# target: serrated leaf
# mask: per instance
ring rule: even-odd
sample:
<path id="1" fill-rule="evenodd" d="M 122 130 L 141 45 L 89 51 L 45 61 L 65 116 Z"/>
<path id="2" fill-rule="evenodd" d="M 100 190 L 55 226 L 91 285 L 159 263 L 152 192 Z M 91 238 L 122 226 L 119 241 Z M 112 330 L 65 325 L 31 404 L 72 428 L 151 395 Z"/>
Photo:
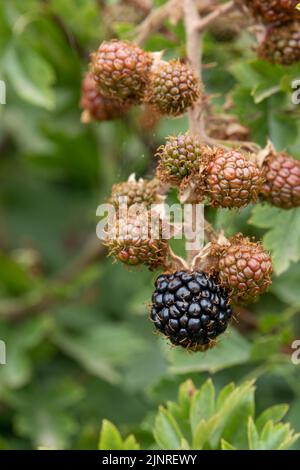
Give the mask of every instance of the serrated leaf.
<path id="1" fill-rule="evenodd" d="M 184 438 L 174 418 L 171 413 L 161 406 L 155 421 L 155 425 L 153 433 L 155 439 L 160 448 L 166 450 L 173 450 L 181 448 L 181 443 Z"/>
<path id="2" fill-rule="evenodd" d="M 206 444 L 210 441 L 211 437 L 216 426 L 217 426 L 219 417 L 215 415 L 208 421 L 207 422 L 203 420 L 199 423 L 198 424 L 194 431 L 193 442 L 193 449 L 198 450 L 202 450 Z"/>
<path id="3" fill-rule="evenodd" d="M 246 382 L 239 387 L 236 387 L 232 393 L 230 393 L 224 401 L 222 406 L 215 416 L 219 418 L 210 441 L 213 448 L 217 448 L 221 438 L 222 437 L 236 445 L 240 448 L 245 448 L 246 441 L 244 428 L 246 428 L 249 416 L 254 416 L 254 389 L 253 382 Z"/>
<path id="4" fill-rule="evenodd" d="M 295 441 L 296 437 L 292 432 L 289 424 L 282 424 L 282 423 L 275 425 L 272 421 L 268 421 L 265 425 L 260 435 L 260 450 L 277 450 L 289 447 Z"/>
<path id="5" fill-rule="evenodd" d="M 235 387 L 234 383 L 228 383 L 219 393 L 217 399 L 216 405 L 216 409 L 219 410 L 223 405 L 223 404 L 229 395 L 234 391 Z"/>
<path id="6" fill-rule="evenodd" d="M 284 404 L 279 404 L 281 405 L 276 405 L 267 409 L 263 411 L 259 417 L 257 418 L 255 423 L 256 425 L 257 430 L 260 432 L 267 422 L 271 420 L 275 423 L 279 422 L 286 414 L 287 413 L 289 408 L 288 405 Z"/>
<path id="7" fill-rule="evenodd" d="M 254 208 L 250 219 L 250 223 L 257 227 L 262 228 L 269 229 L 267 233 L 263 236 L 263 241 L 265 248 L 271 251 L 274 269 L 278 275 L 287 270 L 292 262 L 297 262 L 300 258 L 300 210 L 299 208 L 287 211 L 266 205 L 262 206 L 259 205 Z"/>
<path id="8" fill-rule="evenodd" d="M 122 438 L 118 430 L 115 425 L 113 425 L 110 421 L 106 420 L 103 420 L 100 434 L 99 443 L 99 447 L 98 445 L 99 450 L 122 450 L 123 448 L 123 443 Z"/>
<path id="9" fill-rule="evenodd" d="M 193 435 L 198 425 L 202 420 L 207 421 L 210 419 L 214 412 L 215 406 L 215 391 L 211 378 L 193 395 L 190 412 L 190 422 Z"/>
<path id="10" fill-rule="evenodd" d="M 123 446 L 123 450 L 139 450 L 140 448 L 140 446 L 136 439 L 133 435 L 129 435 L 125 440 Z"/>
<path id="11" fill-rule="evenodd" d="M 229 443 L 223 439 L 221 441 L 221 450 L 236 450 L 236 448 L 234 447 Z"/>
<path id="12" fill-rule="evenodd" d="M 259 435 L 252 417 L 249 417 L 248 421 L 248 425 L 247 429 L 248 437 L 249 449 L 252 450 L 258 449 L 259 445 Z"/>

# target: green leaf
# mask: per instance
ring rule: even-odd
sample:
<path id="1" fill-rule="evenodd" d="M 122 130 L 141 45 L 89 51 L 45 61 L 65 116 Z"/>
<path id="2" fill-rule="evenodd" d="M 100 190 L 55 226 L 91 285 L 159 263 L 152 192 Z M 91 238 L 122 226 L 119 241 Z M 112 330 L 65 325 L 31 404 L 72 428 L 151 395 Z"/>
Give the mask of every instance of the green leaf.
<path id="1" fill-rule="evenodd" d="M 3 66 L 6 73 L 17 94 L 23 99 L 34 105 L 42 107 L 50 110 L 54 109 L 55 105 L 54 95 L 52 87 L 55 78 L 53 70 L 51 66 L 43 57 L 33 50 L 28 48 L 21 40 L 19 43 L 14 43 L 10 45 L 4 57 Z"/>
<path id="2" fill-rule="evenodd" d="M 103 420 L 99 439 L 98 450 L 138 450 L 140 447 L 138 443 L 133 435 L 129 435 L 126 439 L 123 440 L 120 433 L 114 424 L 107 420 Z"/>
<path id="3" fill-rule="evenodd" d="M 288 405 L 284 404 L 280 404 L 282 405 L 276 405 L 265 410 L 264 410 L 261 414 L 257 419 L 255 424 L 258 431 L 260 432 L 265 425 L 269 420 L 271 420 L 275 423 L 279 422 L 285 416 L 288 411 Z"/>
<path id="4" fill-rule="evenodd" d="M 157 443 L 161 449 L 169 450 L 180 449 L 184 438 L 173 416 L 164 407 L 160 407 L 158 414 L 156 418 L 155 423 L 153 434 L 155 439 Z"/>
<path id="5" fill-rule="evenodd" d="M 85 329 L 80 333 L 72 334 L 64 332 L 57 332 L 54 336 L 54 340 L 60 348 L 80 363 L 86 370 L 108 382 L 115 383 L 121 381 L 120 367 L 126 364 L 130 359 L 143 350 L 143 341 L 132 331 L 126 326 L 121 324 L 115 325 L 107 323 Z"/>
<path id="6" fill-rule="evenodd" d="M 209 421 L 205 421 L 203 420 L 199 423 L 198 424 L 194 431 L 192 448 L 196 450 L 201 450 L 206 446 L 207 446 L 218 423 L 218 419 L 219 419 L 217 415 L 214 415 Z"/>
<path id="7" fill-rule="evenodd" d="M 249 417 L 248 422 L 248 435 L 249 449 L 252 450 L 258 449 L 259 445 L 259 435 L 252 417 Z"/>
<path id="8" fill-rule="evenodd" d="M 246 363 L 250 360 L 250 343 L 233 329 L 229 333 L 223 337 L 221 341 L 213 348 L 209 350 L 202 355 L 195 354 L 191 355 L 185 351 L 175 349 L 169 352 L 168 357 L 171 364 L 170 369 L 171 373 L 182 374 L 193 372 L 208 371 L 212 373 L 236 365 Z"/>
<path id="9" fill-rule="evenodd" d="M 240 386 L 235 388 L 227 397 L 224 401 L 222 406 L 217 413 L 218 420 L 211 439 L 210 441 L 213 448 L 218 448 L 221 437 L 232 443 L 232 444 L 241 448 L 246 448 L 247 440 L 245 433 L 249 416 L 254 416 L 254 389 L 253 382 L 249 381 Z"/>
<path id="10" fill-rule="evenodd" d="M 258 104 L 260 103 L 274 94 L 278 93 L 280 90 L 280 85 L 277 83 L 273 85 L 268 81 L 267 82 L 263 82 L 258 84 L 253 91 L 252 94 L 254 98 L 254 102 Z"/>
<path id="11" fill-rule="evenodd" d="M 288 269 L 291 263 L 299 261 L 300 257 L 300 209 L 295 209 L 286 211 L 266 205 L 262 206 L 258 205 L 253 209 L 252 215 L 249 222 L 259 228 L 269 229 L 263 238 L 265 248 L 271 251 L 274 268 L 275 272 L 279 275 Z"/>
<path id="12" fill-rule="evenodd" d="M 100 433 L 99 446 L 98 445 L 99 450 L 123 450 L 123 443 L 122 438 L 118 430 L 112 423 L 107 420 L 103 420 L 102 424 L 102 428 Z"/>
<path id="13" fill-rule="evenodd" d="M 295 435 L 291 429 L 289 424 L 283 424 L 281 423 L 276 425 L 272 421 L 268 421 L 265 425 L 261 433 L 260 438 L 260 450 L 283 450 L 289 448 L 295 441 L 300 435 Z"/>
<path id="14" fill-rule="evenodd" d="M 129 435 L 125 440 L 123 446 L 123 450 L 139 450 L 140 448 L 140 446 L 136 440 L 136 439 L 133 435 Z"/>
<path id="15" fill-rule="evenodd" d="M 221 450 L 236 450 L 236 448 L 234 447 L 229 443 L 223 439 L 221 441 Z"/>
<path id="16" fill-rule="evenodd" d="M 221 409 L 228 396 L 230 396 L 234 390 L 235 388 L 235 387 L 234 383 L 229 383 L 220 391 L 218 396 L 217 399 L 216 405 L 216 409 L 219 410 Z"/>
<path id="17" fill-rule="evenodd" d="M 215 391 L 211 378 L 193 395 L 190 411 L 190 422 L 193 435 L 199 423 L 203 420 L 207 421 L 213 415 L 215 407 Z"/>

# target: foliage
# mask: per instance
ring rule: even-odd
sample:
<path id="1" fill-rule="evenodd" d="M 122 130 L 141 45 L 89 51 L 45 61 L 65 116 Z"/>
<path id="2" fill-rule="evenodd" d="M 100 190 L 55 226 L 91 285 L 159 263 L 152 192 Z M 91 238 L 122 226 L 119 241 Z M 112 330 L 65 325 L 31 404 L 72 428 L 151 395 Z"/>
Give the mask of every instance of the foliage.
<path id="1" fill-rule="evenodd" d="M 254 386 L 253 381 L 247 381 L 238 387 L 230 383 L 220 390 L 217 396 L 215 388 L 210 378 L 197 390 L 192 381 L 188 380 L 180 385 L 177 403 L 169 401 L 165 407 L 161 406 L 155 418 L 153 433 L 155 444 L 159 449 L 168 450 L 172 449 L 185 450 L 287 450 L 299 437 L 288 425 L 281 422 L 288 409 L 287 405 L 279 405 L 266 409 L 257 418 L 255 414 Z M 104 421 L 101 430 L 99 446 L 99 450 L 120 449 L 136 449 L 138 445 L 132 435 L 128 437 L 123 441 L 116 427 L 111 423 Z"/>
<path id="2" fill-rule="evenodd" d="M 125 448 L 147 448 L 155 446 L 151 429 L 157 404 L 175 398 L 179 384 L 186 379 L 192 379 L 198 388 L 191 398 L 186 396 L 191 383 L 186 381 L 180 390 L 180 406 L 173 403 L 159 410 L 155 426 L 156 444 L 164 448 L 196 447 L 231 448 L 288 446 L 288 426 L 280 422 L 284 409 L 276 406 L 283 401 L 289 404 L 288 420 L 296 431 L 300 431 L 299 413 L 300 393 L 299 380 L 300 366 L 291 363 L 291 344 L 300 334 L 299 310 L 300 210 L 287 211 L 260 204 L 240 211 L 206 210 L 209 220 L 228 235 L 241 231 L 250 236 L 262 237 L 266 248 L 271 251 L 275 267 L 273 286 L 267 294 L 251 307 L 236 312 L 237 320 L 216 347 L 204 354 L 191 355 L 170 347 L 152 333 L 152 325 L 145 320 L 153 286 L 153 275 L 142 269 L 137 273 L 112 264 L 99 249 L 99 257 L 77 272 L 74 265 L 91 234 L 95 233 L 97 205 L 107 199 L 113 182 L 125 180 L 133 171 L 139 176 L 151 176 L 153 167 L 153 150 L 163 143 L 165 136 L 187 131 L 187 118 L 162 119 L 157 127 L 149 131 L 141 127 L 141 111 L 134 108 L 126 119 L 85 126 L 80 123 L 79 99 L 81 78 L 87 66 L 88 54 L 97 47 L 104 37 L 115 36 L 126 38 L 134 33 L 136 19 L 107 16 L 107 9 L 126 2 L 85 0 L 3 0 L 0 4 L 0 79 L 6 82 L 6 105 L 0 104 L 0 217 L 0 339 L 6 342 L 7 365 L 0 365 L 0 449 L 40 447 L 81 449 L 97 447 L 99 425 L 103 419 L 115 422 L 123 435 L 135 434 L 124 441 L 112 425 L 104 421 L 105 441 L 102 434 L 100 446 Z M 270 138 L 278 150 L 286 149 L 296 158 L 300 158 L 300 130 L 299 107 L 291 103 L 291 81 L 300 77 L 300 65 L 287 68 L 269 65 L 255 58 L 252 36 L 245 32 L 232 41 L 221 43 L 213 33 L 206 33 L 204 41 L 204 63 L 216 65 L 204 68 L 204 82 L 216 108 L 220 111 L 229 93 L 235 106 L 229 111 L 251 130 L 251 139 L 263 146 Z M 150 36 L 144 45 L 147 50 L 167 49 L 167 58 L 184 56 L 185 36 L 182 21 L 175 25 L 166 20 L 164 29 Z M 217 397 L 231 405 L 224 395 L 240 396 L 231 414 L 214 413 L 219 403 L 212 399 L 213 389 L 211 382 L 201 385 L 213 374 L 216 391 L 235 380 L 237 387 L 227 386 Z M 16 321 L 9 318 L 11 310 L 17 311 L 21 304 L 27 313 Z M 256 416 L 253 407 L 253 387 L 249 379 L 257 379 Z M 243 433 L 239 433 L 236 426 L 236 412 L 242 413 Z M 206 393 L 207 406 L 201 425 L 202 401 Z M 186 421 L 192 407 L 198 409 L 191 422 Z M 76 274 L 70 278 L 64 270 L 71 266 Z M 263 419 L 261 412 L 274 406 Z M 177 252 L 183 248 L 175 241 Z M 279 435 L 280 444 L 272 439 Z M 292 448 L 300 448 L 297 440 Z"/>

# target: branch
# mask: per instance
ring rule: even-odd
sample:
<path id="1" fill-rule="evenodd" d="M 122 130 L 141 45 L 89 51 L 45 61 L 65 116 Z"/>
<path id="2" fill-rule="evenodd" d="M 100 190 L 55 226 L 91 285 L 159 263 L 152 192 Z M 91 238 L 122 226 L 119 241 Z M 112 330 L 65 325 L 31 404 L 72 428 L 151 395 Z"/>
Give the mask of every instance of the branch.
<path id="1" fill-rule="evenodd" d="M 154 32 L 158 31 L 162 27 L 164 22 L 169 18 L 173 18 L 175 22 L 180 19 L 181 13 L 181 0 L 170 0 L 160 7 L 155 9 L 151 11 L 142 23 L 136 28 L 135 33 L 135 44 L 142 45 L 149 36 Z"/>
<path id="2" fill-rule="evenodd" d="M 198 32 L 202 32 L 208 28 L 216 19 L 225 14 L 230 12 L 236 8 L 236 4 L 234 0 L 232 0 L 227 3 L 223 4 L 218 7 L 211 13 L 206 16 L 202 19 L 199 20 L 197 26 Z"/>
<path id="3" fill-rule="evenodd" d="M 198 26 L 200 19 L 197 6 L 194 0 L 184 0 L 183 4 L 184 22 L 186 31 L 187 43 L 186 49 L 188 60 L 196 76 L 201 80 L 202 74 L 202 36 L 198 29 Z M 204 133 L 204 127 L 202 109 L 202 103 L 199 101 L 189 112 L 189 125 L 191 133 L 200 137 L 202 137 Z"/>

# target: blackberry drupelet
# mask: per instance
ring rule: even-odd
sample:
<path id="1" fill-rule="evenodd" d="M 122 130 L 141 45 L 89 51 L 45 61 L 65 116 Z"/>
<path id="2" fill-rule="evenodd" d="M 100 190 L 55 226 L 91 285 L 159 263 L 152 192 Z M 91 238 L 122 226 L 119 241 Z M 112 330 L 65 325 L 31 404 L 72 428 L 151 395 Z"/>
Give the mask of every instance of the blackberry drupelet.
<path id="1" fill-rule="evenodd" d="M 154 324 L 157 330 L 167 336 L 172 343 L 193 351 L 204 351 L 215 344 L 215 338 L 226 330 L 232 314 L 232 310 L 228 302 L 228 298 L 224 290 L 212 279 L 205 272 L 196 272 L 180 271 L 172 274 L 163 274 L 158 277 L 155 284 L 156 288 L 152 298 L 153 302 L 150 317 Z"/>

